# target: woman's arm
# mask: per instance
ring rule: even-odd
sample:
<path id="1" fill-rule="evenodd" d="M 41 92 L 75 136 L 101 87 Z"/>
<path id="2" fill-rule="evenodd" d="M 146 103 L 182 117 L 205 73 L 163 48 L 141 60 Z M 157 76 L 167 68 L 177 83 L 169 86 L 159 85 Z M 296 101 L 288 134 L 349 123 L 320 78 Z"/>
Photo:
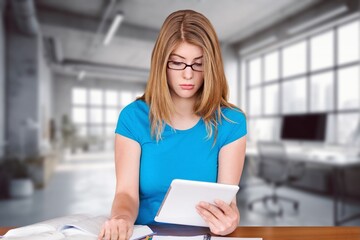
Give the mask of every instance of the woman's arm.
<path id="1" fill-rule="evenodd" d="M 219 153 L 219 157 L 218 178 L 218 183 L 230 184 L 237 185 L 239 184 L 243 168 L 245 158 L 246 144 L 246 138 L 245 136 L 233 142 L 222 147 Z"/>
<path id="2" fill-rule="evenodd" d="M 199 213 L 208 224 L 212 233 L 220 235 L 227 235 L 235 230 L 239 223 L 240 217 L 235 198 L 229 206 L 222 201 L 216 201 L 214 205 L 206 202 L 202 202 L 198 205 L 197 209 Z M 218 183 L 238 185 L 239 184 L 243 168 L 245 156 L 246 142 L 246 136 L 222 147 L 219 153 L 218 179 Z"/>
<path id="3" fill-rule="evenodd" d="M 115 159 L 116 181 L 116 189 L 112 207 L 110 220 L 105 222 L 99 235 L 99 239 L 129 239 L 132 233 L 133 225 L 137 217 L 139 204 L 139 171 L 141 148 L 138 142 L 120 135 L 116 133 L 115 142 Z"/>

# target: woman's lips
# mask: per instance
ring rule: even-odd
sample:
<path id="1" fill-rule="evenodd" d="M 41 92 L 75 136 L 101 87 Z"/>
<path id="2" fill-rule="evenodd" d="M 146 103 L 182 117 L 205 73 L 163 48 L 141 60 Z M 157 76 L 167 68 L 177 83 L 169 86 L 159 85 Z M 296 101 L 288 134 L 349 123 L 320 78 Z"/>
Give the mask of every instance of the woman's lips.
<path id="1" fill-rule="evenodd" d="M 180 87 L 184 90 L 192 90 L 194 87 L 194 85 L 192 84 L 180 84 Z"/>

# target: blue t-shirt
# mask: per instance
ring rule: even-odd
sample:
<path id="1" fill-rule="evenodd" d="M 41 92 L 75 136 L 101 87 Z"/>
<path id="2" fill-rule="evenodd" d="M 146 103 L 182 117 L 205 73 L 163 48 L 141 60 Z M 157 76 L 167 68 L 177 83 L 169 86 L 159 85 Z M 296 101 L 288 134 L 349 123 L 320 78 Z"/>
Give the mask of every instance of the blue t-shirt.
<path id="1" fill-rule="evenodd" d="M 222 109 L 223 113 L 230 121 L 222 119 L 221 125 L 218 126 L 218 136 L 215 144 L 213 147 L 214 133 L 211 138 L 207 139 L 207 133 L 204 121 L 201 118 L 196 125 L 189 129 L 185 130 L 175 130 L 167 124 L 162 135 L 162 139 L 157 142 L 151 135 L 148 104 L 141 100 L 137 100 L 124 108 L 120 114 L 115 132 L 121 135 L 134 140 L 140 144 L 141 148 L 139 189 L 140 205 L 136 224 L 155 224 L 154 219 L 164 197 L 170 184 L 173 179 L 182 179 L 212 182 L 217 182 L 218 164 L 218 155 L 220 150 L 223 146 L 232 142 L 246 135 L 246 120 L 244 114 L 238 110 L 227 108 Z"/>

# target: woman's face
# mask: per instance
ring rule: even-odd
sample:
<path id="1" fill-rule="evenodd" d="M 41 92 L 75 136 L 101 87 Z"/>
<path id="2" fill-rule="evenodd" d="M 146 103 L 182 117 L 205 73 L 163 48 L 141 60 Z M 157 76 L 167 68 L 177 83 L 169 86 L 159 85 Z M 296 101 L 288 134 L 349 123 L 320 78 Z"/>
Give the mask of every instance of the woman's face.
<path id="1" fill-rule="evenodd" d="M 189 99 L 195 98 L 197 92 L 202 86 L 204 81 L 203 66 L 203 52 L 201 47 L 186 42 L 182 42 L 171 54 L 168 60 L 167 67 L 167 80 L 172 98 Z"/>

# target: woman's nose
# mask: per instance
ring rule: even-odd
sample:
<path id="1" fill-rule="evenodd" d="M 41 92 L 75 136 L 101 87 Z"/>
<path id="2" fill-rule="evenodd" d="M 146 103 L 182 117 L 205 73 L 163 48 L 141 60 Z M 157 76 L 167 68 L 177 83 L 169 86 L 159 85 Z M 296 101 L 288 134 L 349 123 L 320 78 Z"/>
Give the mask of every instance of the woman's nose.
<path id="1" fill-rule="evenodd" d="M 189 80 L 193 78 L 193 73 L 194 75 L 192 68 L 189 66 L 187 66 L 183 71 L 183 75 L 184 79 Z"/>

